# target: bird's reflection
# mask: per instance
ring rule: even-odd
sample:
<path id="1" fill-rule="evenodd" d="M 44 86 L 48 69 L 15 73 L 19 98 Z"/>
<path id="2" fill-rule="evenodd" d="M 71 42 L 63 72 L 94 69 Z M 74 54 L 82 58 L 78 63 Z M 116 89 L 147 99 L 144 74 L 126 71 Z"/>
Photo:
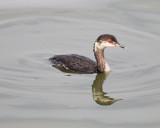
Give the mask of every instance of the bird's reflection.
<path id="1" fill-rule="evenodd" d="M 109 74 L 110 73 L 97 73 L 95 80 L 93 82 L 92 88 L 93 98 L 97 104 L 102 105 L 110 105 L 114 103 L 119 100 L 122 100 L 120 99 L 115 99 L 108 96 L 106 96 L 104 95 L 108 93 L 104 92 L 103 91 L 103 84 Z M 71 73 L 82 74 L 81 72 L 77 72 L 70 70 L 69 70 L 59 67 L 53 66 L 63 72 L 67 73 Z M 70 76 L 72 75 L 68 75 L 66 76 Z"/>
<path id="2" fill-rule="evenodd" d="M 110 73 L 97 73 L 96 77 L 93 83 L 92 88 L 93 98 L 97 104 L 102 105 L 110 105 L 119 100 L 121 99 L 115 99 L 108 96 L 106 96 L 104 95 L 108 93 L 104 92 L 103 91 L 103 84 L 109 74 Z"/>

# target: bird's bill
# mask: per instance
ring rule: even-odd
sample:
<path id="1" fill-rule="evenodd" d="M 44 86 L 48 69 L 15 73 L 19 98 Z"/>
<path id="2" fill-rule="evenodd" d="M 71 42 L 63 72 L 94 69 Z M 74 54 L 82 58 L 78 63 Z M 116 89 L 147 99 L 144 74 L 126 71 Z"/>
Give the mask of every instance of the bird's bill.
<path id="1" fill-rule="evenodd" d="M 121 45 L 118 43 L 114 46 L 126 49 L 126 47 L 122 45 Z"/>

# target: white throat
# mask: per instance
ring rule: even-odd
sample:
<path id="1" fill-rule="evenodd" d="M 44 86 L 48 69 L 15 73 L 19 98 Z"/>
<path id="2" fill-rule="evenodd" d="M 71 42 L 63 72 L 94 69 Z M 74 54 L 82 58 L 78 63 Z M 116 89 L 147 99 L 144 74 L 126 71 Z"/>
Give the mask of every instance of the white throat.
<path id="1" fill-rule="evenodd" d="M 106 61 L 105 66 L 105 72 L 109 72 L 111 70 L 109 65 Z"/>

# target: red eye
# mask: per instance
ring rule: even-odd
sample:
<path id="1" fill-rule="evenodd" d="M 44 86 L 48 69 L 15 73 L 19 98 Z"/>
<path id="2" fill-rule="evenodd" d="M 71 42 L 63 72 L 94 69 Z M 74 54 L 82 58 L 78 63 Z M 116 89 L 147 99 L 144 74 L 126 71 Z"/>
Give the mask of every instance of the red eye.
<path id="1" fill-rule="evenodd" d="M 110 38 L 108 41 L 109 43 L 113 43 L 113 42 Z"/>

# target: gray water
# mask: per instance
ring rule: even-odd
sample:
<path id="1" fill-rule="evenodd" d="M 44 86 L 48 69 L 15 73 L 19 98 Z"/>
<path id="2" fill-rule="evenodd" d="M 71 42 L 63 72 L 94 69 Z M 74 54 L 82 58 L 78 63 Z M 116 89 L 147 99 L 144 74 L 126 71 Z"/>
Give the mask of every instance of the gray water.
<path id="1" fill-rule="evenodd" d="M 97 0 L 84 0 L 70 1 L 61 0 L 57 1 L 19 0 L 7 1 L 0 0 L 0 128 L 16 128 L 21 127 L 25 128 L 32 127 L 45 128 L 43 127 L 62 128 L 80 127 L 89 128 L 136 128 L 160 128 L 160 122 L 160 59 L 159 55 L 160 53 L 160 40 L 159 36 L 160 32 L 160 14 L 160 0 L 133 0 L 101 0 L 101 2 Z M 53 67 L 48 61 L 49 58 L 57 54 L 67 54 L 74 53 L 86 56 L 94 60 L 92 48 L 94 42 L 99 35 L 105 33 L 112 34 L 116 36 L 119 42 L 127 47 L 126 50 L 118 48 L 107 48 L 104 53 L 110 66 L 112 71 L 108 74 L 86 74 L 64 73 Z"/>

